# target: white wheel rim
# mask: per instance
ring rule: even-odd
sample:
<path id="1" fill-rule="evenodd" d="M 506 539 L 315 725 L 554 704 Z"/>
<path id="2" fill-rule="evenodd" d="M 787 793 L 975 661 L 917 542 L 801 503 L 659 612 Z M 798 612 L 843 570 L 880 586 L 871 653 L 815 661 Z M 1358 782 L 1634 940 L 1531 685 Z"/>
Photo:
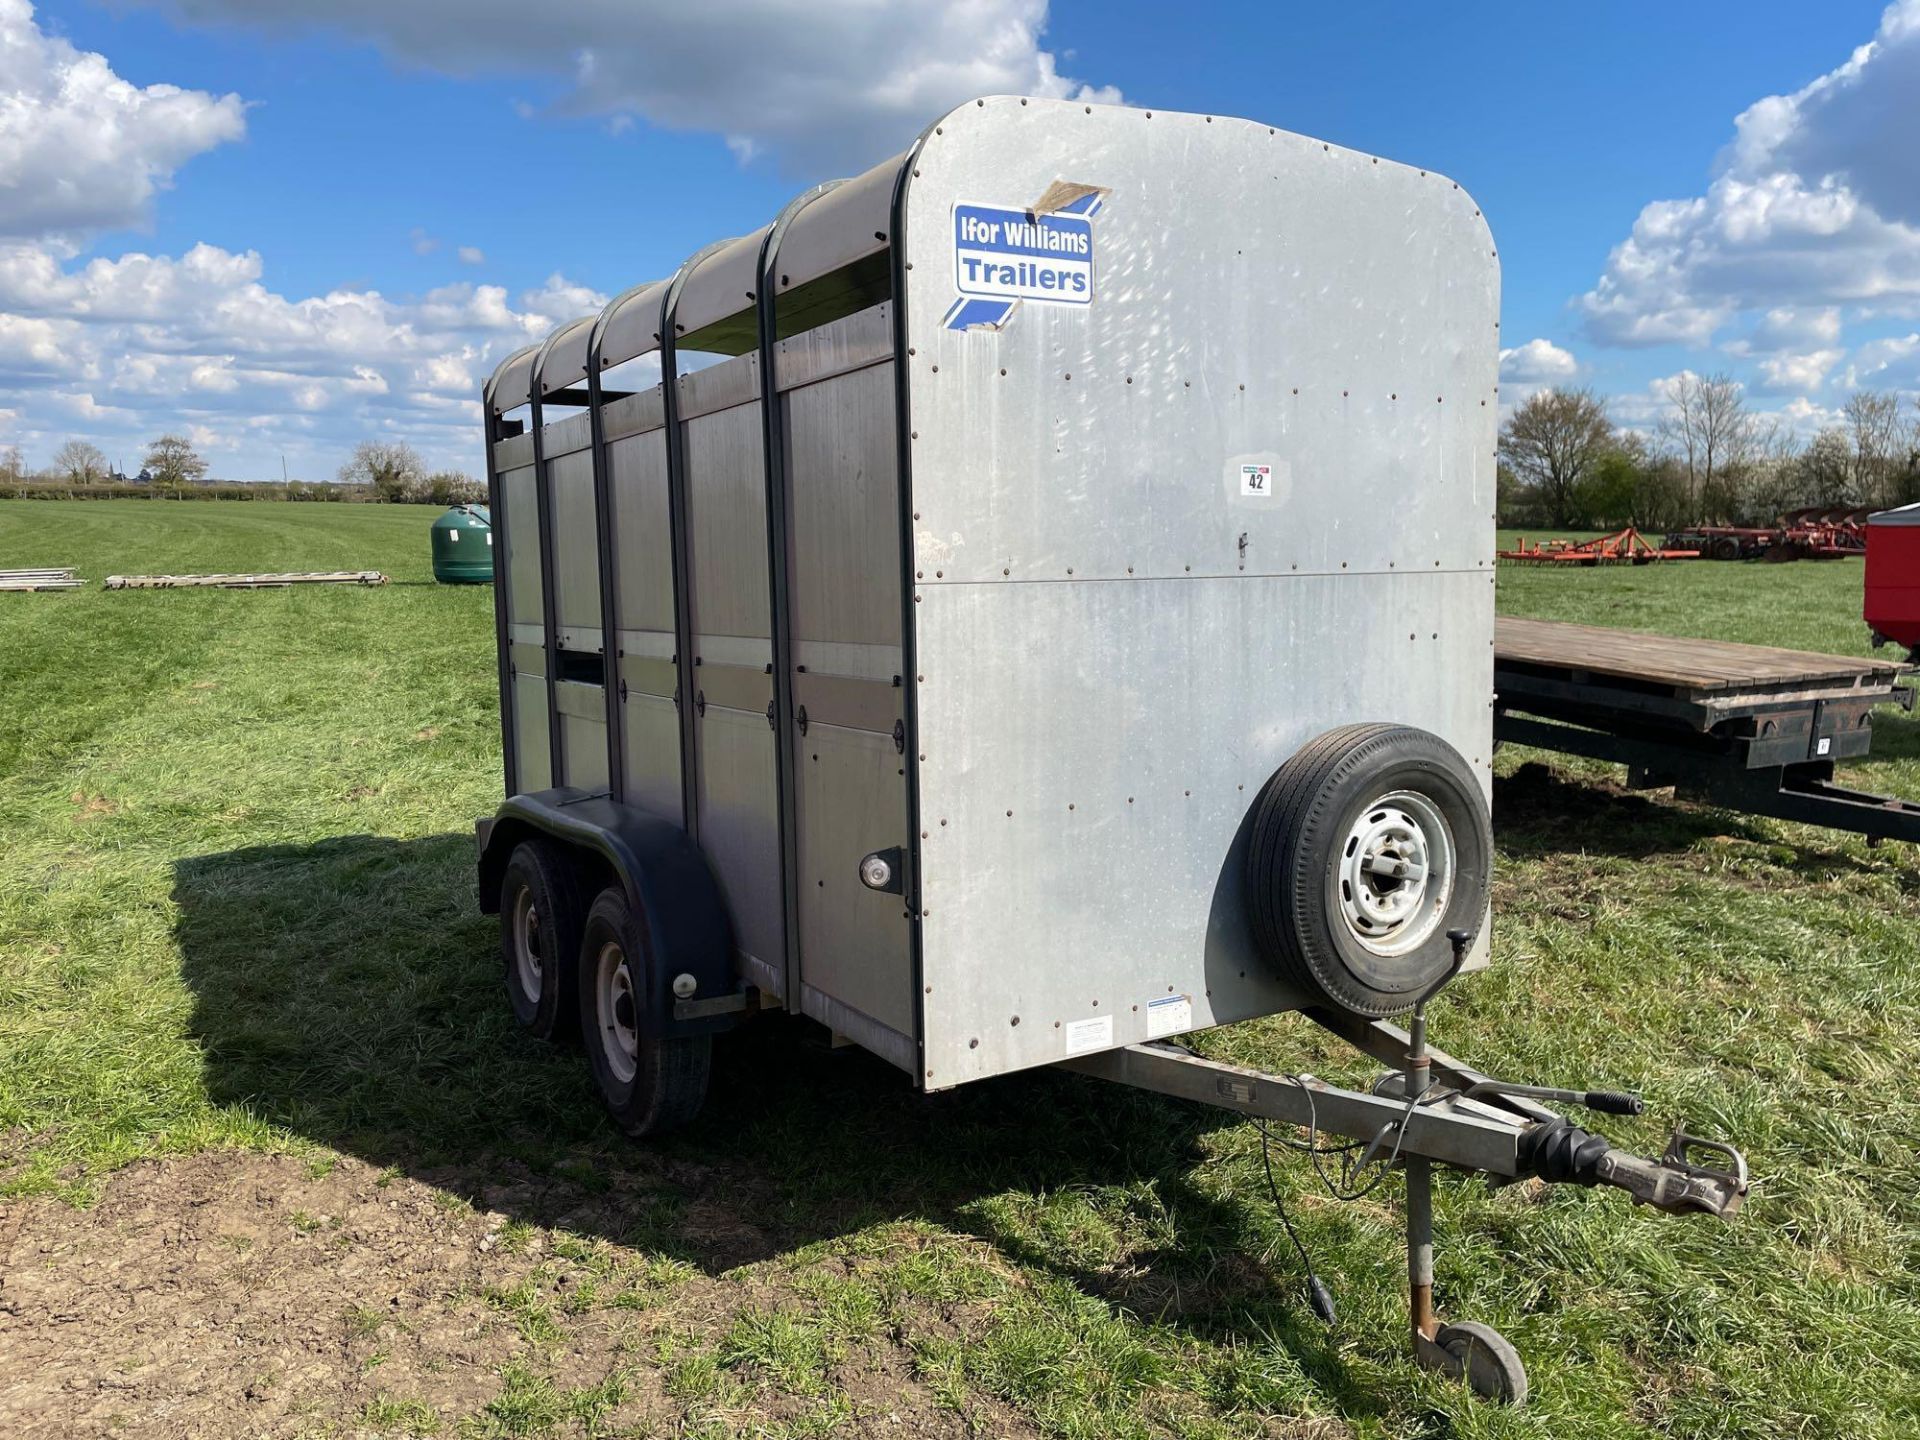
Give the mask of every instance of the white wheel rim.
<path id="1" fill-rule="evenodd" d="M 596 1014 L 599 1020 L 601 1049 L 611 1072 L 622 1083 L 632 1082 L 637 1068 L 638 1034 L 638 1003 L 632 972 L 621 946 L 610 940 L 601 947 L 596 962 Z"/>
<path id="2" fill-rule="evenodd" d="M 516 980 L 526 997 L 537 1003 L 541 996 L 543 982 L 539 935 L 539 917 L 530 888 L 523 886 L 516 894 L 513 919 L 514 954 Z"/>
<path id="3" fill-rule="evenodd" d="M 1395 790 L 1363 809 L 1353 822 L 1340 856 L 1338 881 L 1341 912 L 1350 934 L 1368 952 L 1383 957 L 1400 956 L 1423 945 L 1443 923 L 1456 873 L 1454 845 L 1450 827 L 1434 802 L 1416 792 Z"/>

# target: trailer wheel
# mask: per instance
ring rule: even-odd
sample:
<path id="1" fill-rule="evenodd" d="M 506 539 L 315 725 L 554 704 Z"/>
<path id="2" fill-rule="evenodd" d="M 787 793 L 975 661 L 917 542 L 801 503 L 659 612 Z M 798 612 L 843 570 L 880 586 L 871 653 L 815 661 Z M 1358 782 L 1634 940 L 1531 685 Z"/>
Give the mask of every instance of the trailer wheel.
<path id="1" fill-rule="evenodd" d="M 1406 1009 L 1446 973 L 1452 962 L 1448 930 L 1479 927 L 1489 899 L 1492 830 L 1481 789 L 1471 769 L 1452 747 L 1427 731 L 1387 724 L 1363 724 L 1330 731 L 1303 747 L 1273 775 L 1256 803 L 1246 876 L 1250 919 L 1257 948 L 1282 978 L 1340 1009 L 1375 1019 Z"/>
<path id="2" fill-rule="evenodd" d="M 578 1017 L 575 993 L 575 961 L 579 947 L 581 907 L 575 870 L 563 849 L 545 840 L 527 840 L 516 846 L 504 871 L 500 901 L 504 979 L 516 1022 L 541 1040 L 564 1040 L 572 1034 Z"/>
<path id="3" fill-rule="evenodd" d="M 654 991 L 647 974 L 653 962 L 645 926 L 633 912 L 622 888 L 603 890 L 588 913 L 580 950 L 580 1022 L 592 1070 L 608 1110 L 624 1133 L 636 1138 L 665 1133 L 688 1123 L 702 1107 L 708 1086 L 711 1040 L 708 1035 L 664 1037 L 653 1034 L 643 1010 Z"/>
<path id="4" fill-rule="evenodd" d="M 1742 554 L 1741 542 L 1735 537 L 1728 536 L 1715 538 L 1712 545 L 1711 558 L 1726 561 L 1739 560 Z"/>

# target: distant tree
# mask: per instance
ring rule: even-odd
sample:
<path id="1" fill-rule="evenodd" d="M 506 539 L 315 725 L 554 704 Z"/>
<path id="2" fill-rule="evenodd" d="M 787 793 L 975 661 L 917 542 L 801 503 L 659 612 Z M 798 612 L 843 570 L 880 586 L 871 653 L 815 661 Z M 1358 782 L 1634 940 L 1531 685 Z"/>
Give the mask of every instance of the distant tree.
<path id="1" fill-rule="evenodd" d="M 1800 453 L 1796 467 L 1799 492 L 1805 504 L 1827 506 L 1850 506 L 1858 503 L 1859 498 L 1854 482 L 1855 473 L 1853 440 L 1847 428 L 1830 425 L 1818 432 Z"/>
<path id="2" fill-rule="evenodd" d="M 349 460 L 338 472 L 341 484 L 370 486 L 379 500 L 397 502 L 415 499 L 422 488 L 425 468 L 421 457 L 412 447 L 402 442 L 368 440 L 358 445 Z"/>
<path id="3" fill-rule="evenodd" d="M 1739 382 L 1724 374 L 1701 377 L 1685 371 L 1669 387 L 1667 415 L 1660 421 L 1659 434 L 1673 449 L 1684 470 L 1688 493 L 1699 519 L 1725 518 L 1738 507 L 1738 492 L 1753 458 L 1757 439 L 1753 417 L 1746 411 Z"/>
<path id="4" fill-rule="evenodd" d="M 17 484 L 26 478 L 27 472 L 22 451 L 18 445 L 11 445 L 0 451 L 0 483 Z"/>
<path id="5" fill-rule="evenodd" d="M 56 453 L 53 460 L 53 469 L 70 484 L 91 484 L 105 482 L 111 472 L 106 455 L 95 445 L 82 439 L 69 439 Z"/>
<path id="6" fill-rule="evenodd" d="M 1663 452 L 1650 452 L 1647 461 L 1638 478 L 1635 504 L 1636 524 L 1647 530 L 1670 531 L 1692 523 L 1697 517 L 1684 466 L 1675 455 Z"/>
<path id="7" fill-rule="evenodd" d="M 1896 504 L 1902 495 L 1909 456 L 1908 432 L 1901 415 L 1899 397 L 1892 392 L 1864 390 L 1853 393 L 1842 410 L 1853 449 L 1853 488 L 1863 502 L 1879 507 Z"/>
<path id="8" fill-rule="evenodd" d="M 1625 524 L 1642 525 L 1650 524 L 1640 509 L 1643 473 L 1649 460 L 1643 438 L 1631 432 L 1616 432 L 1573 491 L 1573 518 L 1580 524 L 1595 528 L 1616 528 Z"/>
<path id="9" fill-rule="evenodd" d="M 1590 389 L 1542 390 L 1532 395 L 1514 412 L 1500 431 L 1499 459 L 1540 497 L 1549 524 L 1568 525 L 1574 518 L 1576 491 L 1611 445 L 1614 432 L 1603 402 Z"/>
<path id="10" fill-rule="evenodd" d="M 487 497 L 485 485 L 461 471 L 441 471 L 430 477 L 426 485 L 427 498 L 433 503 L 449 505 L 485 503 Z"/>
<path id="11" fill-rule="evenodd" d="M 203 480 L 208 470 L 208 464 L 185 438 L 170 434 L 159 437 L 149 445 L 144 463 L 154 485 L 170 487 L 177 496 L 183 494 L 186 488 Z"/>
<path id="12" fill-rule="evenodd" d="M 1805 451 L 1796 433 L 1771 416 L 1754 428 L 1755 451 L 1741 496 L 1740 508 L 1734 517 L 1736 524 L 1762 526 L 1773 524 L 1783 513 L 1807 504 L 1802 457 Z"/>

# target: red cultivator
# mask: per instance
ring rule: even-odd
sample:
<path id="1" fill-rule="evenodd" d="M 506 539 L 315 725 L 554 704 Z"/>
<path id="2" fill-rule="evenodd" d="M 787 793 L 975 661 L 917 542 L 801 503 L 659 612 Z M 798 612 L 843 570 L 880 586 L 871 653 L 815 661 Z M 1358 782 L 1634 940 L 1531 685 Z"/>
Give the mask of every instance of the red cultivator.
<path id="1" fill-rule="evenodd" d="M 1656 546 L 1631 525 L 1620 530 L 1588 541 L 1550 539 L 1530 544 L 1522 537 L 1513 549 L 1498 551 L 1498 559 L 1514 563 L 1583 566 L 1607 564 L 1648 564 L 1656 561 L 1699 558 L 1699 549 L 1673 548 L 1671 536 L 1666 547 Z"/>

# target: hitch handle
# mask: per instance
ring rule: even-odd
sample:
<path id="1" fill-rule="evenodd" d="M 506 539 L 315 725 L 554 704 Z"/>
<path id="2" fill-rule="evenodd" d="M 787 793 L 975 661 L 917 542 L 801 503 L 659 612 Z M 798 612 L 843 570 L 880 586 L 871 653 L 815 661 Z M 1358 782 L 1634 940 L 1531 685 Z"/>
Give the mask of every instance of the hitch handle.
<path id="1" fill-rule="evenodd" d="M 1484 1095 L 1519 1097 L 1577 1105 L 1602 1113 L 1636 1117 L 1643 1113 L 1645 1106 L 1641 1096 L 1630 1092 L 1606 1091 L 1586 1091 L 1547 1086 L 1531 1086 L 1490 1079 L 1470 1085 L 1463 1093 L 1466 1098 L 1478 1098 Z"/>
<path id="2" fill-rule="evenodd" d="M 1584 1107 L 1597 1112 L 1625 1116 L 1637 1116 L 1643 1113 L 1645 1108 L 1644 1101 L 1639 1095 L 1628 1092 L 1598 1091 L 1586 1091 L 1580 1102 Z"/>

